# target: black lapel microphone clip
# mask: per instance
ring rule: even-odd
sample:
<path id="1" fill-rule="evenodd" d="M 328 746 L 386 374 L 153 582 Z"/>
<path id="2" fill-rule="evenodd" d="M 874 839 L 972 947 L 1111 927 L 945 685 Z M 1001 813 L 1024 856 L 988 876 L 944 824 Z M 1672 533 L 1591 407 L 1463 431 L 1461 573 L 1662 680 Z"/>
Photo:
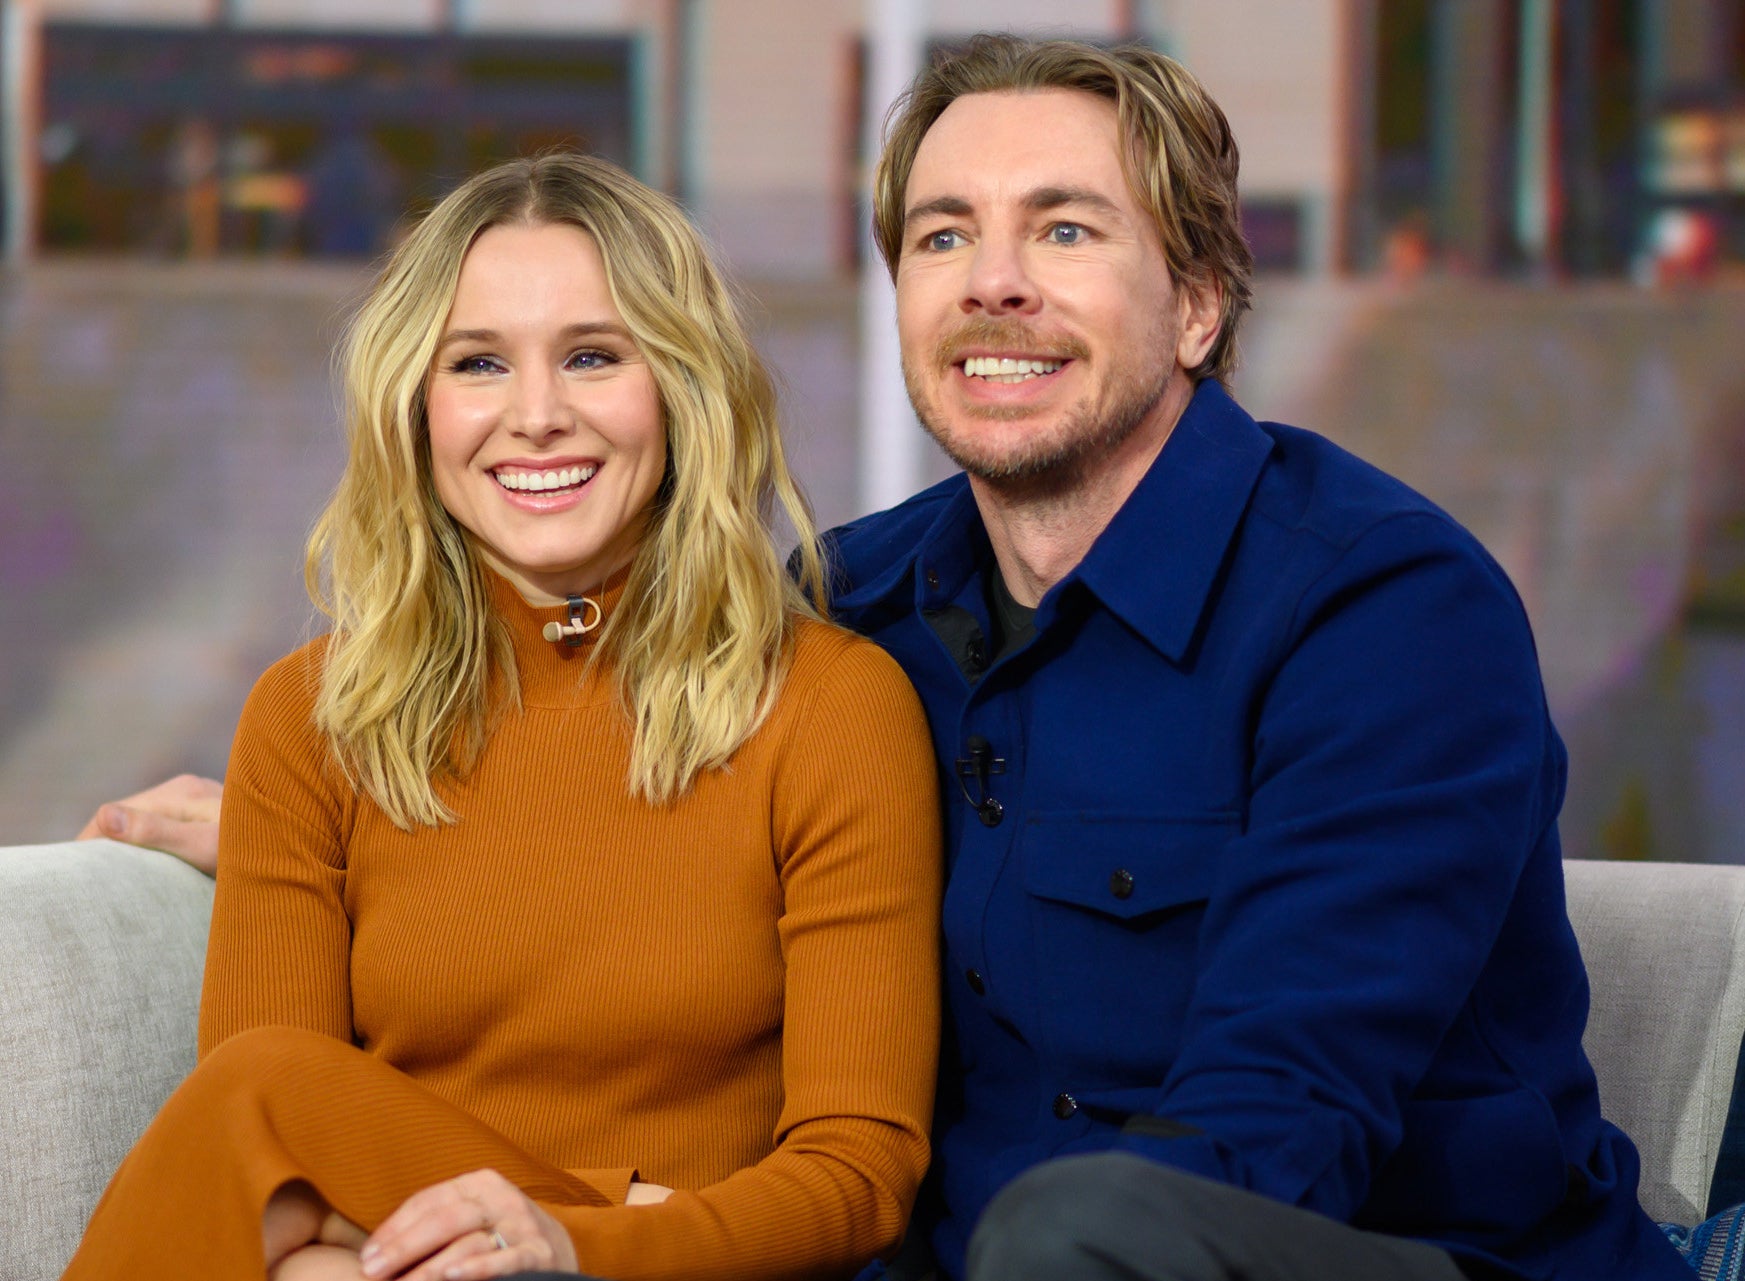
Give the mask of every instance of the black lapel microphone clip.
<path id="1" fill-rule="evenodd" d="M 1007 761 L 994 755 L 992 747 L 986 738 L 979 735 L 972 735 L 966 741 L 968 756 L 955 759 L 955 771 L 960 791 L 985 826 L 996 827 L 1003 819 L 1003 805 L 988 793 L 989 776 L 1005 774 Z M 976 795 L 972 795 L 966 779 L 974 779 Z"/>

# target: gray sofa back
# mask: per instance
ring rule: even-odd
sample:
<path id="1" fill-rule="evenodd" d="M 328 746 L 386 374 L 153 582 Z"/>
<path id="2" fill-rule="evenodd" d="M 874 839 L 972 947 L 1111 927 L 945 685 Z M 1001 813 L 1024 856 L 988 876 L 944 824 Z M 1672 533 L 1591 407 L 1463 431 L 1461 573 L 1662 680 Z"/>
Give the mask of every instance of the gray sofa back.
<path id="1" fill-rule="evenodd" d="M 60 1275 L 109 1176 L 171 1090 L 193 1066 L 200 984 L 213 882 L 175 858 L 96 840 L 0 850 L 0 1162 L 0 1281 L 50 1281 Z"/>
<path id="2" fill-rule="evenodd" d="M 1633 1138 L 1644 1160 L 1639 1198 L 1650 1216 L 1661 1222 L 1695 1224 L 1711 1214 L 1711 1185 L 1723 1147 L 1745 1027 L 1745 866 L 1571 860 L 1564 865 L 1569 909 L 1589 974 L 1592 1002 L 1584 1043 L 1598 1076 L 1603 1114 Z M 1738 1201 L 1740 1189 L 1730 1185 L 1722 1200 Z"/>

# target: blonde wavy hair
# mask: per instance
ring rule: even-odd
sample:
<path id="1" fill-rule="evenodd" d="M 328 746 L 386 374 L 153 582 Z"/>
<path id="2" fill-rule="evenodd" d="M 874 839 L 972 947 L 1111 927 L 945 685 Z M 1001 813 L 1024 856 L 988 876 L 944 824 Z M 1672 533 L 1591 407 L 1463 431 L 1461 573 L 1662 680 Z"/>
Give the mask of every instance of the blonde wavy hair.
<path id="1" fill-rule="evenodd" d="M 1237 188 L 1239 152 L 1225 115 L 1198 80 L 1177 61 L 1137 44 L 1103 49 L 1073 41 L 1029 39 L 1005 33 L 974 36 L 963 50 L 944 54 L 922 72 L 892 107 L 874 180 L 874 237 L 894 280 L 902 247 L 907 182 L 923 137 L 958 96 L 1071 88 L 1112 102 L 1128 147 L 1121 160 L 1133 193 L 1155 222 L 1174 281 L 1218 285 L 1222 296 L 1220 332 L 1193 376 L 1227 382 L 1236 365 L 1236 330 L 1251 299 L 1252 253 L 1241 231 Z"/>
<path id="2" fill-rule="evenodd" d="M 764 718 L 777 690 L 796 618 L 823 613 L 823 578 L 812 517 L 785 464 L 771 378 L 746 335 L 734 298 L 694 228 L 676 204 L 607 162 L 566 152 L 497 165 L 467 181 L 427 214 L 393 253 L 350 325 L 339 350 L 349 454 L 343 477 L 310 538 L 304 574 L 311 597 L 333 622 L 314 716 L 349 778 L 403 828 L 454 821 L 433 784 L 469 772 L 501 712 L 518 703 L 518 680 L 507 626 L 494 614 L 482 554 L 438 500 L 430 466 L 426 392 L 440 334 L 451 306 L 463 258 L 482 231 L 506 223 L 571 225 L 590 235 L 600 249 L 610 294 L 657 384 L 667 434 L 668 462 L 620 603 L 601 630 L 591 660 L 611 665 L 634 731 L 629 790 L 659 804 L 685 791 L 699 771 L 722 766 Z M 777 504 L 800 540 L 791 577 L 775 544 L 771 523 Z"/>

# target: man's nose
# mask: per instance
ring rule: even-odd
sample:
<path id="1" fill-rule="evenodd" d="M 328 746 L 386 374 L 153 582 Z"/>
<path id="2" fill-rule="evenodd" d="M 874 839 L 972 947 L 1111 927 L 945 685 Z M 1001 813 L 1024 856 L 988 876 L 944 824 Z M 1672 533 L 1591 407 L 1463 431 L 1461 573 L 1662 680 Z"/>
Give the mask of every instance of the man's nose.
<path id="1" fill-rule="evenodd" d="M 966 313 L 996 315 L 1033 312 L 1040 304 L 1040 293 L 1027 268 L 1022 243 L 1014 237 L 988 236 L 977 243 L 972 256 L 960 306 Z"/>

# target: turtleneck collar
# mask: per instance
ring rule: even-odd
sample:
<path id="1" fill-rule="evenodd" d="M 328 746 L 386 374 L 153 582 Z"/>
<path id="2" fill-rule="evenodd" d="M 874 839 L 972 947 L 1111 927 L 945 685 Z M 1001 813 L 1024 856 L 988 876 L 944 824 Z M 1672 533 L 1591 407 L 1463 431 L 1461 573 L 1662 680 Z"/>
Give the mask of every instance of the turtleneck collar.
<path id="1" fill-rule="evenodd" d="M 583 677 L 604 628 L 622 599 L 629 572 L 628 565 L 613 574 L 599 588 L 584 595 L 599 606 L 600 626 L 589 631 L 578 644 L 544 639 L 544 629 L 549 622 L 568 623 L 570 614 L 566 605 L 536 606 L 528 603 L 507 579 L 491 570 L 486 572 L 491 585 L 491 606 L 507 626 L 512 640 L 524 706 L 579 706 L 612 697 L 611 681 L 603 680 L 599 666 Z"/>

